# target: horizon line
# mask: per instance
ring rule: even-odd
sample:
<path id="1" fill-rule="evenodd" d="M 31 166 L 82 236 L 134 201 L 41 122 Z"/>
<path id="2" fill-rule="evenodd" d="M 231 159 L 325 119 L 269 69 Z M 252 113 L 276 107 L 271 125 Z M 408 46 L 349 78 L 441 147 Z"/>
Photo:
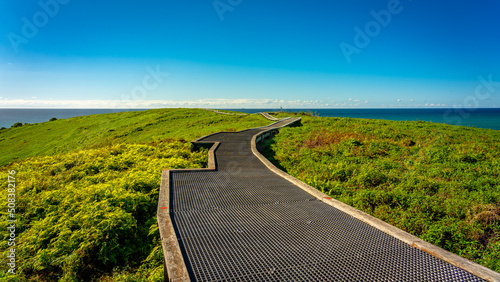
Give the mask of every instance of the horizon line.
<path id="1" fill-rule="evenodd" d="M 321 107 L 317 108 L 309 107 L 287 108 L 283 107 L 282 108 L 274 107 L 247 107 L 233 108 L 211 107 L 152 107 L 148 108 L 138 107 L 109 107 L 111 108 L 103 107 L 34 107 L 0 107 L 0 110 L 7 109 L 64 109 L 87 110 L 114 110 L 112 109 L 121 110 L 143 110 L 166 109 L 199 109 L 222 110 L 236 110 L 240 109 L 247 110 L 255 109 L 270 110 L 302 110 L 306 109 L 315 110 L 319 110 L 350 109 L 463 109 L 467 110 L 478 109 L 499 109 L 500 107 L 460 107 L 438 106 L 418 106 L 410 107 L 404 106 L 402 107 Z"/>

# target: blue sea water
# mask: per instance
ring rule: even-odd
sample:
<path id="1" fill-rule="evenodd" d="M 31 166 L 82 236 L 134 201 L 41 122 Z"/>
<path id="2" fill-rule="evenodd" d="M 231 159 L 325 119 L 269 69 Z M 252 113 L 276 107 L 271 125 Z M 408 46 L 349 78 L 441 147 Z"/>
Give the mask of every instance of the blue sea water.
<path id="1" fill-rule="evenodd" d="M 373 119 L 381 119 L 403 121 L 425 121 L 448 124 L 491 129 L 500 130 L 500 108 L 481 108 L 447 109 L 441 108 L 437 109 L 433 108 L 417 109 L 395 109 L 390 109 L 285 109 L 284 112 L 293 112 L 300 111 L 309 112 L 324 117 L 343 117 Z M 249 113 L 253 113 L 263 111 L 277 111 L 280 109 L 232 109 L 234 110 Z"/>
<path id="2" fill-rule="evenodd" d="M 414 121 L 418 120 L 449 124 L 493 129 L 500 130 L 500 108 L 468 109 L 429 109 L 424 109 L 287 109 L 284 111 L 291 112 L 302 111 L 311 112 L 324 117 L 340 117 L 363 118 L 395 120 L 403 120 Z M 16 122 L 29 123 L 36 123 L 48 121 L 52 117 L 63 119 L 78 116 L 128 111 L 145 110 L 143 109 L 0 109 L 0 127 L 9 127 Z M 280 109 L 230 109 L 247 113 L 254 113 L 264 111 L 277 111 Z"/>
<path id="3" fill-rule="evenodd" d="M 143 109 L 0 109 L 0 128 L 4 127 L 8 128 L 17 122 L 26 123 L 37 123 L 49 121 L 53 117 L 60 119 L 64 119 L 79 116 L 98 114 L 111 113 L 129 111 L 134 111 L 145 110 Z"/>

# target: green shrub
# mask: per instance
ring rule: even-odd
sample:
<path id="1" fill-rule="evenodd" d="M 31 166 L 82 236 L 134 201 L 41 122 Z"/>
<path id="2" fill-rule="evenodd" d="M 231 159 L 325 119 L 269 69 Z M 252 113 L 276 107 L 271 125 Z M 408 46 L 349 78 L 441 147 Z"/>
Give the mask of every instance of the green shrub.
<path id="1" fill-rule="evenodd" d="M 98 278 L 102 273 L 110 273 L 115 269 L 127 267 L 127 272 L 132 273 L 140 268 L 143 278 L 157 277 L 162 269 L 161 261 L 156 253 L 161 248 L 155 215 L 162 168 L 203 167 L 206 163 L 206 150 L 190 153 L 188 142 L 170 141 L 148 145 L 120 144 L 102 148 L 46 157 L 39 157 L 12 164 L 8 170 L 16 170 L 18 208 L 16 215 L 20 223 L 16 239 L 19 243 L 16 249 L 16 255 L 21 258 L 18 262 L 18 277 L 29 279 L 35 277 L 41 280 L 89 280 Z M 6 263 L 6 233 L 1 234 L 2 263 Z M 7 221 L 3 213 L 0 228 L 6 228 Z M 155 257 L 156 263 L 145 265 L 151 256 Z M 2 175 L 1 180 L 7 182 L 6 177 Z M 121 164 L 117 171 L 115 163 Z M 81 177 L 73 177 L 76 173 Z M 6 277 L 4 272 L 0 277 Z"/>

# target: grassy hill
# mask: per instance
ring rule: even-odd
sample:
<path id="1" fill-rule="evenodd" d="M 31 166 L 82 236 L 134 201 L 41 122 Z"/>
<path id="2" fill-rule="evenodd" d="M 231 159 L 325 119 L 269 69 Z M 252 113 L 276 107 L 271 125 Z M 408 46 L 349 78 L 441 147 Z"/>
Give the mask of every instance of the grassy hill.
<path id="1" fill-rule="evenodd" d="M 156 220 L 156 209 L 162 168 L 185 168 L 206 166 L 207 158 L 206 151 L 191 153 L 189 141 L 207 134 L 220 131 L 233 131 L 270 124 L 268 120 L 259 115 L 238 116 L 217 114 L 210 111 L 195 109 L 163 109 L 137 112 L 127 112 L 79 117 L 23 126 L 0 131 L 0 145 L 2 152 L 0 159 L 0 182 L 4 183 L 5 191 L 0 194 L 0 202 L 5 203 L 5 207 L 1 209 L 0 229 L 7 230 L 9 215 L 7 211 L 7 182 L 14 179 L 16 190 L 14 218 L 18 220 L 15 232 L 16 276 L 9 275 L 6 268 L 10 233 L 0 232 L 0 263 L 5 266 L 0 269 L 0 281 L 163 281 L 162 252 Z"/>
<path id="2" fill-rule="evenodd" d="M 268 145 L 266 154 L 275 164 L 301 180 L 341 201 L 357 208 L 436 245 L 500 272 L 500 131 L 473 128 L 433 123 L 341 118 L 325 118 L 303 115 L 302 127 L 284 128 Z"/>
<path id="3" fill-rule="evenodd" d="M 30 124 L 19 127 L 0 130 L 0 147 L 2 151 L 0 158 L 0 165 L 4 165 L 16 160 L 34 156 L 50 155 L 71 152 L 76 150 L 97 148 L 118 143 L 140 143 L 156 141 L 168 138 L 183 139 L 189 141 L 204 135 L 224 130 L 231 131 L 252 127 L 267 125 L 267 121 L 259 115 L 249 115 L 241 116 L 217 114 L 211 111 L 191 109 L 159 109 L 145 111 L 116 113 L 85 116 L 34 124 Z"/>

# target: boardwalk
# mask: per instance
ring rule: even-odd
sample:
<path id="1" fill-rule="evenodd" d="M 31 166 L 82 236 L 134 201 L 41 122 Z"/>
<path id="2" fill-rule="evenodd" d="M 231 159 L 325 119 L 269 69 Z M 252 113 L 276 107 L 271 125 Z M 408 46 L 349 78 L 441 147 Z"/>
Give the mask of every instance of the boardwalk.
<path id="1" fill-rule="evenodd" d="M 215 152 L 217 170 L 174 171 L 163 175 L 163 185 L 169 187 L 168 195 L 160 196 L 159 223 L 169 218 L 161 214 L 163 208 L 168 210 L 174 234 L 163 235 L 167 259 L 178 265 L 169 270 L 170 278 L 198 281 L 226 281 L 230 280 L 263 281 L 477 281 L 484 281 L 465 271 L 409 245 L 319 200 L 307 192 L 268 169 L 251 151 L 251 138 L 266 127 L 234 133 L 218 133 L 199 140 L 209 142 L 220 142 Z M 182 258 L 172 256 L 173 244 L 182 252 Z M 281 121 L 271 127 L 279 127 L 288 121 Z"/>

